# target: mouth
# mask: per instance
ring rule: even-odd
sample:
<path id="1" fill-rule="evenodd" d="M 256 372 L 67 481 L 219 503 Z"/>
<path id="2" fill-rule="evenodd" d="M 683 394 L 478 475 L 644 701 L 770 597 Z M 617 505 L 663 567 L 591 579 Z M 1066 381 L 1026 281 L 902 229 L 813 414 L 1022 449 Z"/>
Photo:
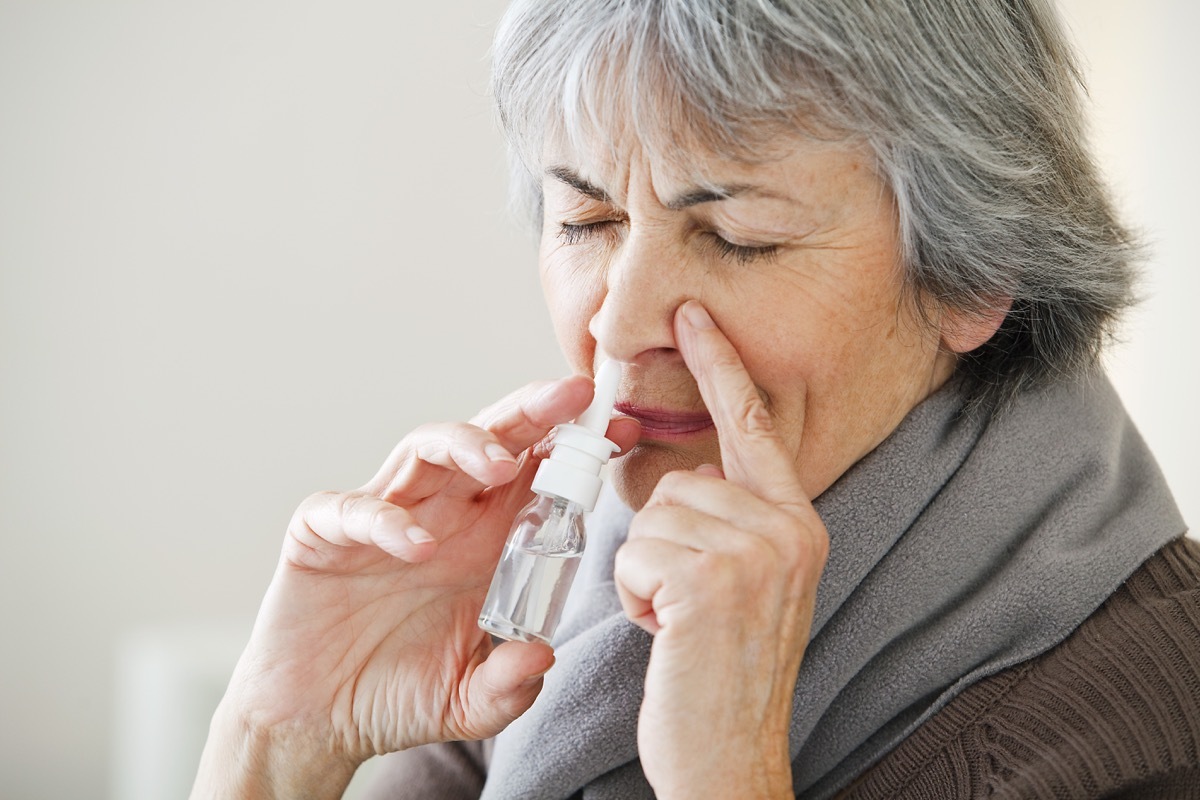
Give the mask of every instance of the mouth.
<path id="1" fill-rule="evenodd" d="M 715 427 L 713 421 L 708 412 L 691 412 L 642 407 L 629 403 L 618 402 L 614 408 L 619 413 L 637 420 L 641 426 L 642 439 L 669 442 L 675 442 L 704 435 Z"/>

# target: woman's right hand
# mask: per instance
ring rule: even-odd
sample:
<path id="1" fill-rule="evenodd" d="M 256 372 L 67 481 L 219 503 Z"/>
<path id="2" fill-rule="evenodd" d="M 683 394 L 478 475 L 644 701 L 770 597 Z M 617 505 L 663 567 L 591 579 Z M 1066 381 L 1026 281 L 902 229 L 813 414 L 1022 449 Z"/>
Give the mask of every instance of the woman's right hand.
<path id="1" fill-rule="evenodd" d="M 321 492 L 303 501 L 289 526 L 280 560 L 246 648 L 213 723 L 192 797 L 338 797 L 358 764 L 371 756 L 436 741 L 485 738 L 496 734 L 531 705 L 554 656 L 546 645 L 507 642 L 495 647 L 476 621 L 513 517 L 526 502 L 537 462 L 545 455 L 544 439 L 554 425 L 576 418 L 589 404 L 594 387 L 586 377 L 574 376 L 546 385 L 530 385 L 484 411 L 470 424 L 436 424 L 421 427 L 402 440 L 373 479 L 356 492 Z M 607 434 L 625 453 L 638 438 L 633 420 L 616 419 Z"/>

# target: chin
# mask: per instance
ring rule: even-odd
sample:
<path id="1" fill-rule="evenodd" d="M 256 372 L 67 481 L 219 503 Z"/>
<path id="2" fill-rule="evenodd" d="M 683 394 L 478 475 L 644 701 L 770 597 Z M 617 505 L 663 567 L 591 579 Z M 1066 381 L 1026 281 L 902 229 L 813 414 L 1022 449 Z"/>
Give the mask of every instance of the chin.
<path id="1" fill-rule="evenodd" d="M 638 511 L 646 504 L 662 476 L 669 472 L 677 470 L 692 470 L 704 463 L 719 463 L 719 456 L 707 456 L 664 445 L 639 443 L 627 454 L 611 462 L 610 480 L 620 499 L 634 511 Z"/>

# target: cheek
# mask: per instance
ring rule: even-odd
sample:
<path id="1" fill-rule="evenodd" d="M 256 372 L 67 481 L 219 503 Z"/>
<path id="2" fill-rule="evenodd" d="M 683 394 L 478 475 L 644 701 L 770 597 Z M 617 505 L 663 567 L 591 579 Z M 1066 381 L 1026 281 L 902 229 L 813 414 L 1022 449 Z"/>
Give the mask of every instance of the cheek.
<path id="1" fill-rule="evenodd" d="M 767 400 L 778 429 L 794 456 L 801 461 L 801 448 L 807 453 L 803 460 L 841 458 L 843 449 L 857 456 L 861 443 L 875 440 L 881 421 L 891 422 L 897 408 L 911 403 L 916 379 L 925 374 L 937 344 L 898 308 L 899 298 L 886 286 L 807 283 L 784 292 L 777 281 L 768 292 L 757 293 L 754 316 L 731 310 L 717 321 L 734 343 L 754 381 Z"/>
<path id="2" fill-rule="evenodd" d="M 596 267 L 594 258 L 589 262 L 568 251 L 555 241 L 543 241 L 539 256 L 539 270 L 543 293 L 558 343 L 571 365 L 578 369 L 592 366 L 595 344 L 588 332 L 588 323 L 599 309 L 604 297 L 603 271 Z"/>

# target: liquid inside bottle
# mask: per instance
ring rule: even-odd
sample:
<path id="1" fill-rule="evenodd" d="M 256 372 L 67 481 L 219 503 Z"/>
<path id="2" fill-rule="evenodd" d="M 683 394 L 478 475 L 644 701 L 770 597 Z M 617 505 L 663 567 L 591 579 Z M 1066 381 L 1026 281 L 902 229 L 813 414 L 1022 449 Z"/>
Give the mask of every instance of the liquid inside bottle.
<path id="1" fill-rule="evenodd" d="M 577 503 L 551 496 L 539 496 L 517 516 L 479 618 L 479 626 L 497 636 L 512 640 L 549 643 L 558 624 L 584 548 L 583 510 Z"/>

